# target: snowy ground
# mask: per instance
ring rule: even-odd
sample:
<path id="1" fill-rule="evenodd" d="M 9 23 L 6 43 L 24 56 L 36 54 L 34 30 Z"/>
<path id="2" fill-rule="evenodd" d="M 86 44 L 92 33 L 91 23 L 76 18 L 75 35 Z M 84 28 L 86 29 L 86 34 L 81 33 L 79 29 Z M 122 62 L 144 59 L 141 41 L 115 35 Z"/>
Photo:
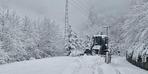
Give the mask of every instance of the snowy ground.
<path id="1" fill-rule="evenodd" d="M 24 61 L 25 62 L 15 63 L 3 65 L 0 66 L 0 74 L 148 74 L 148 71 L 146 71 L 142 69 L 136 67 L 132 65 L 125 60 L 125 58 L 121 57 L 113 57 L 112 62 L 111 64 L 105 64 L 104 62 L 104 58 L 96 56 L 84 56 L 80 57 L 62 57 L 50 58 L 38 60 Z"/>

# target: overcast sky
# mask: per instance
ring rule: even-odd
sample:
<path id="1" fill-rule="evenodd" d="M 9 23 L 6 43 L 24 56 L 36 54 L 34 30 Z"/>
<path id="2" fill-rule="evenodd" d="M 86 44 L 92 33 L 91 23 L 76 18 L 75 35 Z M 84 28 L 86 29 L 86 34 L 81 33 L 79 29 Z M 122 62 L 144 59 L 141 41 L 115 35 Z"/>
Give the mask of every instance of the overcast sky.
<path id="1" fill-rule="evenodd" d="M 31 18 L 35 18 L 39 17 L 44 16 L 48 17 L 56 21 L 58 24 L 63 25 L 64 25 L 64 14 L 65 0 L 0 0 L 0 6 L 5 8 L 9 8 L 12 9 L 21 15 L 25 15 L 31 17 Z M 109 14 L 110 15 L 114 15 L 119 14 L 124 12 L 127 7 L 129 2 L 128 1 L 130 0 L 73 0 L 75 1 L 69 0 L 70 1 L 69 5 L 70 11 L 70 24 L 75 28 L 76 28 L 82 23 L 86 20 L 88 11 L 87 9 L 89 9 L 90 5 L 95 5 L 95 6 L 97 9 L 98 13 L 102 14 L 100 15 L 105 15 Z M 76 2 L 79 1 L 79 3 Z"/>

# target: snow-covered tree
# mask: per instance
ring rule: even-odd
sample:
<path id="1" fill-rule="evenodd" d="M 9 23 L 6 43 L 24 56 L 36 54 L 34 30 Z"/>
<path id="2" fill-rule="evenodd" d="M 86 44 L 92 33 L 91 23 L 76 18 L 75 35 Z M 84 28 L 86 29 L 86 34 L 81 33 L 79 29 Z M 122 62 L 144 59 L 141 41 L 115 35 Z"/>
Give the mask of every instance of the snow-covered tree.
<path id="1" fill-rule="evenodd" d="M 0 51 L 1 55 L 0 56 L 1 60 L 0 63 L 6 63 L 18 61 L 28 60 L 32 58 L 38 59 L 43 58 L 50 56 L 54 56 L 60 47 L 58 47 L 57 43 L 60 38 L 58 35 L 59 35 L 59 28 L 57 24 L 56 26 L 56 23 L 48 19 L 46 19 L 32 20 L 27 17 L 20 17 L 15 13 L 12 10 L 2 9 L 0 11 Z"/>

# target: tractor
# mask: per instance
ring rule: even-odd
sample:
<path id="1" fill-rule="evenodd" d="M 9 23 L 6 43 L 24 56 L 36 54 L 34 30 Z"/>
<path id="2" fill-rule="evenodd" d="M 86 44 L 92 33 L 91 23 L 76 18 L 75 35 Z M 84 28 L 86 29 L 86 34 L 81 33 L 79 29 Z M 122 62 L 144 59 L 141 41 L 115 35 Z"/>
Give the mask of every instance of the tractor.
<path id="1" fill-rule="evenodd" d="M 111 63 L 111 54 L 108 48 L 108 36 L 106 35 L 94 35 L 92 38 L 92 44 L 90 48 L 91 49 L 86 49 L 84 53 L 84 54 L 91 55 L 98 55 L 106 57 L 105 58 L 105 62 L 108 63 L 106 64 Z"/>
<path id="2" fill-rule="evenodd" d="M 93 43 L 91 47 L 92 55 L 97 55 L 95 54 L 100 55 L 106 55 L 106 52 L 108 52 L 108 37 L 105 35 L 94 35 L 92 38 Z"/>

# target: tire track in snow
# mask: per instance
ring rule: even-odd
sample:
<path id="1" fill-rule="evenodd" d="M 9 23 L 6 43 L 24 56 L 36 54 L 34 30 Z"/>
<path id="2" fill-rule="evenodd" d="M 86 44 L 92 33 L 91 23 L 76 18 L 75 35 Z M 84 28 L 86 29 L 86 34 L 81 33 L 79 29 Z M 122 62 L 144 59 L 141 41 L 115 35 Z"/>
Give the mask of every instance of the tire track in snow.
<path id="1" fill-rule="evenodd" d="M 99 67 L 104 71 L 102 72 L 105 74 L 122 74 L 120 71 L 111 65 L 109 64 L 104 64 Z"/>
<path id="2" fill-rule="evenodd" d="M 76 57 L 73 62 L 69 64 L 69 67 L 65 69 L 65 71 L 61 74 L 103 74 L 103 72 L 102 68 L 101 68 L 98 66 L 102 64 L 102 60 L 101 57 L 97 56 L 83 56 L 81 57 Z"/>
<path id="3" fill-rule="evenodd" d="M 78 58 L 77 63 L 78 63 L 80 67 L 76 69 L 78 70 L 75 71 L 78 71 L 72 74 L 103 74 L 103 70 L 98 66 L 101 65 L 102 60 L 101 57 L 97 56 L 93 57 L 82 57 Z"/>
<path id="4" fill-rule="evenodd" d="M 98 58 L 93 66 L 94 68 L 93 74 L 104 74 L 103 71 L 103 70 L 100 66 L 103 62 L 104 64 L 103 60 L 105 59 L 101 58 L 99 60 Z"/>
<path id="5" fill-rule="evenodd" d="M 78 74 L 80 69 L 82 68 L 81 60 L 78 58 L 79 59 L 75 60 L 76 62 L 79 66 L 76 67 L 72 74 Z"/>
<path id="6" fill-rule="evenodd" d="M 119 70 L 115 69 L 116 73 L 117 74 L 121 74 L 121 72 Z"/>
<path id="7" fill-rule="evenodd" d="M 104 74 L 103 71 L 103 69 L 102 69 L 98 66 L 94 69 L 93 74 Z"/>
<path id="8" fill-rule="evenodd" d="M 62 74 L 77 74 L 79 68 L 81 67 L 78 63 L 77 58 L 75 58 L 74 61 L 67 65 L 70 65 L 64 70 Z"/>

